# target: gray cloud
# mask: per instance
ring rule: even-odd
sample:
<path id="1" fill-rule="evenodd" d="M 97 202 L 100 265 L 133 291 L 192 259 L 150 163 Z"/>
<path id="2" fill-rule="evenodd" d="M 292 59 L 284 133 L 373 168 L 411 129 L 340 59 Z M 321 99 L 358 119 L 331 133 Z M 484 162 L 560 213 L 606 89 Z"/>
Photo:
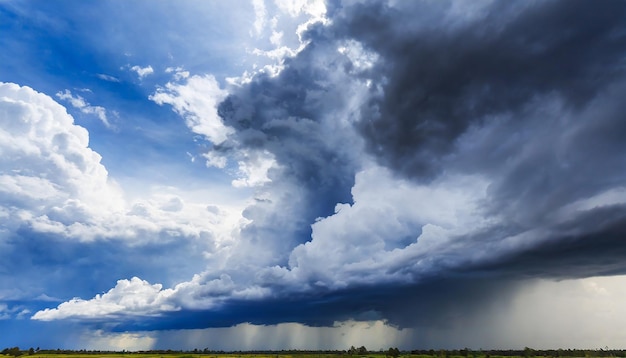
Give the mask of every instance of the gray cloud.
<path id="1" fill-rule="evenodd" d="M 611 191 L 619 191 L 624 180 L 621 102 L 624 75 L 623 56 L 626 9 L 620 1 L 598 5 L 583 1 L 567 2 L 479 4 L 471 17 L 455 13 L 454 3 L 403 3 L 393 6 L 383 3 L 331 4 L 332 25 L 312 27 L 304 37 L 311 42 L 304 51 L 286 62 L 284 71 L 277 78 L 261 77 L 227 99 L 220 107 L 225 123 L 236 128 L 238 145 L 269 150 L 287 170 L 273 172 L 274 183 L 295 182 L 304 190 L 297 207 L 317 208 L 321 197 L 328 203 L 304 214 L 282 216 L 288 220 L 299 219 L 297 227 L 307 227 L 315 216 L 329 216 L 335 203 L 354 203 L 352 229 L 359 239 L 344 231 L 329 231 L 335 240 L 323 245 L 313 229 L 313 240 L 291 252 L 287 276 L 323 291 L 343 282 L 354 288 L 396 280 L 408 282 L 411 289 L 389 288 L 390 295 L 363 302 L 363 310 L 373 309 L 401 290 L 411 303 L 430 302 L 441 309 L 424 310 L 441 313 L 447 309 L 443 299 L 423 293 L 431 280 L 445 280 L 462 274 L 453 286 L 471 287 L 485 274 L 512 288 L 520 277 L 582 277 L 626 272 L 620 262 L 623 207 L 606 201 Z M 343 152 L 341 146 L 329 145 L 328 138 L 342 137 L 334 133 L 320 141 L 328 113 L 342 106 L 334 94 L 345 101 L 356 86 L 367 86 L 368 94 L 351 123 L 362 139 L 368 154 L 398 177 L 417 185 L 434 185 L 454 176 L 475 176 L 488 183 L 484 193 L 473 193 L 485 226 L 448 231 L 437 245 L 424 247 L 423 227 L 430 222 L 409 214 L 406 229 L 376 233 L 384 225 L 365 221 L 351 180 L 361 167 L 363 155 Z M 364 68 L 335 50 L 348 41 L 355 41 L 372 55 L 372 67 Z M 280 206 L 264 209 L 259 205 L 250 209 L 254 230 L 263 225 L 259 215 L 281 215 Z M 402 305 L 393 304 L 380 312 L 392 322 L 405 324 Z M 329 319 L 359 314 L 356 305 L 346 305 L 328 314 Z M 463 303 L 485 301 L 478 288 L 476 295 L 465 295 Z M 311 100 L 310 93 L 332 92 L 321 101 Z M 381 220 L 395 220 L 402 215 L 377 217 Z M 389 204 L 403 207 L 404 197 Z M 303 231 L 300 242 L 308 241 L 308 231 Z M 346 302 L 361 302 L 353 294 Z M 278 221 L 270 219 L 265 226 L 275 225 Z M 279 275 L 268 278 L 279 283 Z M 394 185 L 391 179 L 380 185 Z M 349 77 L 354 82 L 338 82 Z M 352 198 L 345 197 L 351 187 Z"/>
<path id="2" fill-rule="evenodd" d="M 359 153 L 354 150 L 362 145 L 352 129 L 348 99 L 343 95 L 353 91 L 355 81 L 342 70 L 348 60 L 339 56 L 332 40 L 309 46 L 292 59 L 286 59 L 285 67 L 280 74 L 274 77 L 264 74 L 256 76 L 251 83 L 235 90 L 219 105 L 218 112 L 225 124 L 235 130 L 228 141 L 214 147 L 215 151 L 223 153 L 269 153 L 277 163 L 267 172 L 270 181 L 260 191 L 270 195 L 247 209 L 243 214 L 253 222 L 244 229 L 242 240 L 249 243 L 257 242 L 262 245 L 261 252 L 270 252 L 277 257 L 267 263 L 285 265 L 288 254 L 295 246 L 310 239 L 310 225 L 317 218 L 332 214 L 336 203 L 351 201 L 350 190 L 354 182 L 354 174 L 359 165 Z M 234 265 L 254 258 L 245 259 L 237 255 L 232 261 Z M 259 250 L 242 247 L 241 252 L 253 252 L 258 256 Z"/>
<path id="3" fill-rule="evenodd" d="M 243 212 L 248 221 L 225 252 L 224 265 L 212 268 L 174 290 L 187 293 L 190 301 L 175 302 L 179 309 L 148 320 L 130 318 L 116 328 L 120 330 L 138 330 L 219 327 L 245 322 L 260 324 L 296 322 L 322 326 L 349 319 L 381 319 L 402 327 L 429 327 L 434 322 L 469 322 L 503 301 L 510 301 L 527 278 L 561 279 L 626 273 L 624 236 L 626 211 L 623 106 L 626 7 L 623 2 L 503 2 L 463 5 L 453 2 L 403 2 L 393 5 L 382 2 L 330 3 L 329 25 L 314 24 L 302 37 L 310 43 L 296 56 L 286 59 L 279 75 L 260 74 L 231 91 L 216 109 L 227 131 L 211 153 L 250 165 L 264 160 L 272 162 L 263 180 L 255 181 L 256 201 Z M 227 283 L 227 289 L 209 287 L 206 282 Z M 197 304 L 219 296 L 214 307 Z M 216 281 L 224 273 L 229 280 Z"/>
<path id="4" fill-rule="evenodd" d="M 554 94 L 564 102 L 564 106 L 575 111 L 582 109 L 608 85 L 623 75 L 623 50 L 626 40 L 623 34 L 625 10 L 621 2 L 607 2 L 599 6 L 587 1 L 549 2 L 529 4 L 518 2 L 496 3 L 480 9 L 481 13 L 473 18 L 449 21 L 454 2 L 432 5 L 424 3 L 400 4 L 398 9 L 379 2 L 359 4 L 342 9 L 334 20 L 337 35 L 355 39 L 381 56 L 372 72 L 383 93 L 372 98 L 368 106 L 363 109 L 364 118 L 360 126 L 369 150 L 383 163 L 406 175 L 431 177 L 443 170 L 443 157 L 453 151 L 455 141 L 473 125 L 489 122 L 496 115 L 515 115 L 515 122 L 526 122 L 522 110 L 535 99 Z"/>

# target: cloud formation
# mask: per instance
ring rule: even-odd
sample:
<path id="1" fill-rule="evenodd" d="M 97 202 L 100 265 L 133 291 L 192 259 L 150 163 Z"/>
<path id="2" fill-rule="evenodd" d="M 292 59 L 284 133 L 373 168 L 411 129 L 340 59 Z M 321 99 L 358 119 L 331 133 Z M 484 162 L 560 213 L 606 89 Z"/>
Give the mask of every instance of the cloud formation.
<path id="1" fill-rule="evenodd" d="M 3 206 L 9 216 L 16 215 L 22 217 L 22 221 L 30 219 L 44 226 L 50 219 L 69 224 L 73 222 L 85 221 L 86 216 L 97 216 L 96 207 L 101 209 L 112 208 L 119 205 L 120 197 L 119 190 L 114 183 L 109 181 L 107 170 L 100 164 L 101 157 L 88 147 L 88 132 L 83 128 L 73 124 L 73 118 L 67 114 L 65 109 L 49 97 L 36 92 L 29 88 L 5 83 L 0 85 L 2 113 L 0 119 L 3 124 L 0 133 L 2 137 L 2 180 L 5 184 L 3 192 Z"/>
<path id="2" fill-rule="evenodd" d="M 582 1 L 533 3 L 369 2 L 329 2 L 322 13 L 328 19 L 309 23 L 301 30 L 302 49 L 282 61 L 279 72 L 262 72 L 224 88 L 210 75 L 179 76 L 149 97 L 154 103 L 171 105 L 191 130 L 211 143 L 204 155 L 209 165 L 234 172 L 233 185 L 254 189 L 254 200 L 243 212 L 244 219 L 232 232 L 232 241 L 212 254 L 221 257 L 188 281 L 167 287 L 137 278 L 122 280 L 107 293 L 88 300 L 73 300 L 35 314 L 32 318 L 47 320 L 68 318 L 95 321 L 116 319 L 119 329 L 140 330 L 228 326 L 244 322 L 267 324 L 290 322 L 327 326 L 343 320 L 378 320 L 402 327 L 424 327 L 438 317 L 451 317 L 467 323 L 498 304 L 498 299 L 510 301 L 525 278 L 563 279 L 626 273 L 624 236 L 626 212 L 623 105 L 626 7 L 622 2 L 591 3 Z M 265 25 L 261 3 L 257 1 L 258 33 Z M 22 183 L 47 189 L 40 196 L 55 198 L 55 187 Z M 174 200 L 163 206 L 175 211 L 181 204 Z M 138 205 L 133 212 L 143 216 L 148 210 Z"/>
<path id="3" fill-rule="evenodd" d="M 192 198 L 181 198 L 182 193 L 163 191 L 142 199 L 128 200 L 119 185 L 109 177 L 107 170 L 101 163 L 101 156 L 90 148 L 88 133 L 84 128 L 74 124 L 73 119 L 64 108 L 49 97 L 26 87 L 22 87 L 12 84 L 2 84 L 0 88 L 2 95 L 0 105 L 2 109 L 0 120 L 4 123 L 1 131 L 3 156 L 0 180 L 2 184 L 2 209 L 6 219 L 6 226 L 27 224 L 36 231 L 61 235 L 87 241 L 98 238 L 137 238 L 140 232 L 166 232 L 189 236 L 214 235 L 218 217 L 225 215 L 227 211 L 219 212 L 206 210 L 206 202 L 194 202 Z M 72 96 L 68 91 L 61 96 Z"/>
<path id="4" fill-rule="evenodd" d="M 106 114 L 106 108 L 99 106 L 93 106 L 84 100 L 84 98 L 78 95 L 73 95 L 67 88 L 64 92 L 60 92 L 56 93 L 56 97 L 62 100 L 68 101 L 73 107 L 79 109 L 82 113 L 91 114 L 95 114 L 102 121 L 105 126 L 110 128 L 111 126 Z"/>
<path id="5" fill-rule="evenodd" d="M 97 74 L 96 76 L 101 79 L 105 81 L 119 83 L 120 81 L 119 79 L 113 76 L 105 74 Z"/>
<path id="6" fill-rule="evenodd" d="M 221 257 L 217 252 L 231 241 L 231 233 L 239 224 L 244 203 L 212 199 L 208 194 L 162 187 L 145 187 L 145 196 L 132 198 L 111 178 L 98 153 L 89 147 L 89 135 L 85 129 L 75 124 L 65 108 L 48 96 L 15 84 L 1 83 L 0 88 L 0 151 L 2 155 L 0 161 L 0 245 L 6 256 L 0 266 L 0 272 L 12 272 L 0 277 L 2 302 L 27 300 L 38 309 L 72 297 L 106 290 L 111 282 L 136 275 L 166 283 L 180 282 L 201 271 L 208 262 L 219 263 Z M 89 303 L 80 306 L 83 314 L 102 315 L 115 313 L 114 299 L 106 296 L 89 312 Z M 2 314 L 17 319 L 22 317 L 21 311 L 7 311 Z M 170 255 L 185 256 L 185 261 L 172 264 Z M 141 293 L 135 290 L 123 290 L 116 297 Z M 162 309 L 160 305 L 140 312 Z M 40 297 L 61 297 L 51 301 Z M 153 275 L 151 269 L 158 269 L 159 275 Z"/>
<path id="7" fill-rule="evenodd" d="M 116 286 L 102 295 L 98 295 L 90 301 L 85 301 L 78 298 L 63 303 L 55 310 L 45 310 L 37 312 L 32 318 L 36 320 L 42 320 L 46 321 L 61 318 L 71 318 L 77 316 L 83 318 L 97 317 L 100 318 L 115 318 L 117 314 L 130 315 L 145 315 L 154 312 L 165 312 L 175 310 L 176 308 L 163 303 L 165 299 L 170 291 L 161 292 L 162 285 L 158 284 L 152 285 L 135 277 L 130 280 L 119 280 Z"/>
<path id="8" fill-rule="evenodd" d="M 193 76 L 188 78 L 179 74 L 186 72 L 180 71 L 174 71 L 178 79 L 187 79 L 184 85 L 174 82 L 169 82 L 163 87 L 159 87 L 156 93 L 152 94 L 149 99 L 160 105 L 167 104 L 171 105 L 176 113 L 185 118 L 187 126 L 195 133 L 202 135 L 215 144 L 220 144 L 225 141 L 232 129 L 224 125 L 222 120 L 217 113 L 217 106 L 223 100 L 226 95 L 225 91 L 221 89 L 216 79 L 212 76 Z"/>
<path id="9" fill-rule="evenodd" d="M 620 4 L 611 2 L 597 11 L 590 12 L 591 3 L 582 1 L 571 3 L 530 4 L 516 3 L 485 6 L 478 4 L 469 17 L 455 13 L 456 6 L 450 3 L 432 5 L 424 3 L 387 5 L 383 2 L 357 5 L 338 11 L 336 28 L 340 35 L 353 39 L 380 57 L 371 73 L 376 75 L 371 81 L 381 89 L 379 96 L 373 96 L 368 106 L 363 109 L 365 117 L 360 128 L 371 152 L 385 165 L 410 176 L 436 176 L 448 162 L 440 160 L 455 151 L 454 145 L 461 136 L 474 126 L 488 125 L 497 117 L 516 115 L 518 122 L 526 122 L 524 109 L 540 105 L 541 99 L 549 97 L 561 101 L 565 109 L 580 110 L 602 90 L 620 78 L 623 71 L 621 51 L 624 39 L 613 35 L 620 29 L 624 11 Z M 416 14 L 420 14 L 418 21 L 408 21 Z"/>
<path id="10" fill-rule="evenodd" d="M 141 67 L 137 65 L 130 67 L 130 70 L 136 73 L 139 77 L 139 79 L 143 79 L 145 77 L 154 73 L 154 69 L 149 65 L 145 67 Z"/>

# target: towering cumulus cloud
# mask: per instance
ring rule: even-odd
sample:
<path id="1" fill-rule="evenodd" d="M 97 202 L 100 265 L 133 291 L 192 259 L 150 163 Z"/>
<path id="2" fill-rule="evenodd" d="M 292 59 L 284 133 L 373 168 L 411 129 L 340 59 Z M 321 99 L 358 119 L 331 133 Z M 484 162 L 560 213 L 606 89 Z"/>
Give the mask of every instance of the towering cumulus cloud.
<path id="1" fill-rule="evenodd" d="M 256 77 L 247 85 L 235 90 L 218 106 L 218 112 L 226 125 L 236 130 L 228 141 L 215 147 L 216 152 L 226 154 L 233 151 L 236 156 L 251 157 L 253 163 L 261 158 L 274 162 L 267 172 L 267 181 L 259 191 L 259 199 L 256 204 L 248 208 L 244 215 L 253 222 L 244 229 L 242 240 L 253 245 L 257 242 L 274 257 L 267 264 L 286 265 L 289 252 L 296 246 L 311 239 L 310 225 L 318 218 L 332 214 L 336 204 L 350 201 L 350 189 L 354 182 L 354 173 L 359 164 L 359 154 L 360 140 L 351 129 L 354 119 L 350 105 L 365 95 L 364 91 L 358 88 L 358 82 L 343 71 L 343 67 L 349 66 L 349 60 L 338 55 L 334 42 L 323 40 L 307 47 L 294 58 L 286 60 L 286 67 L 275 77 L 263 74 Z M 235 264 L 247 260 L 237 257 Z M 246 247 L 245 252 L 258 252 Z M 349 98 L 344 93 L 352 93 Z"/>
<path id="2" fill-rule="evenodd" d="M 121 203 L 121 197 L 114 183 L 108 182 L 108 173 L 100 161 L 100 155 L 88 147 L 89 138 L 86 129 L 73 124 L 73 119 L 64 108 L 49 97 L 26 87 L 2 83 L 0 87 L 0 103 L 2 127 L 0 134 L 2 139 L 0 164 L 2 168 L 0 179 L 3 184 L 0 188 L 6 225 L 26 222 L 45 231 L 66 232 L 75 235 L 85 234 L 84 225 L 89 225 L 98 219 L 100 213 L 116 209 Z"/>
<path id="3" fill-rule="evenodd" d="M 90 305 L 108 306 L 101 318 L 118 320 L 118 329 L 194 328 L 232 325 L 244 322 L 263 324 L 294 322 L 326 326 L 338 321 L 379 319 L 398 326 L 417 327 L 442 317 L 471 318 L 491 303 L 497 289 L 501 300 L 513 295 L 522 278 L 562 279 L 626 273 L 626 160 L 625 93 L 626 3 L 617 1 L 480 2 L 348 1 L 327 3 L 326 21 L 311 22 L 301 34 L 302 50 L 283 61 L 280 72 L 261 72 L 224 92 L 211 77 L 205 105 L 196 91 L 194 106 L 182 104 L 202 79 L 194 76 L 159 90 L 152 98 L 161 104 L 168 103 L 187 119 L 189 127 L 212 142 L 207 164 L 233 169 L 241 175 L 232 184 L 253 188 L 256 200 L 243 211 L 246 222 L 234 233 L 232 244 L 218 252 L 224 261 L 169 289 L 137 279 L 119 281 L 117 287 L 91 300 L 74 300 L 36 314 L 33 318 L 47 320 L 63 318 L 99 320 Z M 133 285 L 144 287 L 135 301 L 123 297 L 134 294 Z M 127 302 L 146 306 L 122 309 Z"/>

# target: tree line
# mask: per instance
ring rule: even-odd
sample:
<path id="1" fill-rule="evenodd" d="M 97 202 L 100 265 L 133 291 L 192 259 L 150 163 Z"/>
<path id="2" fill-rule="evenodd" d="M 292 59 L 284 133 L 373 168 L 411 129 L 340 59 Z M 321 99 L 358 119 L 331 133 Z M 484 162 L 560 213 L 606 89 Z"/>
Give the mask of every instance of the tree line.
<path id="1" fill-rule="evenodd" d="M 396 358 L 400 356 L 419 356 L 419 358 L 474 358 L 539 357 L 553 358 L 568 357 L 621 357 L 626 358 L 626 349 L 610 349 L 606 347 L 602 349 L 558 349 L 538 350 L 527 347 L 522 350 L 474 350 L 467 348 L 451 350 L 444 350 L 424 349 L 400 351 L 396 346 L 385 350 L 370 351 L 365 346 L 357 347 L 352 346 L 346 350 L 275 350 L 267 351 L 263 350 L 247 351 L 229 351 L 204 349 L 182 350 L 153 350 L 132 352 L 124 351 L 78 350 L 71 350 L 30 348 L 23 350 L 18 347 L 9 347 L 0 351 L 0 355 L 16 357 L 26 355 L 62 354 L 66 355 L 79 354 L 118 354 L 122 353 L 129 354 L 158 354 L 162 355 L 177 354 L 213 354 L 217 355 L 224 354 L 253 355 L 295 355 L 318 354 L 360 357 L 383 354 L 387 357 Z"/>
<path id="2" fill-rule="evenodd" d="M 487 358 L 510 357 L 550 357 L 554 358 L 563 357 L 626 357 L 626 349 L 610 349 L 606 347 L 602 349 L 534 349 L 527 347 L 521 350 L 474 350 L 467 348 L 455 350 L 436 350 L 432 349 L 426 350 L 414 350 L 403 352 L 407 354 L 425 356 L 429 356 L 441 358 L 452 357 L 463 357 L 472 358 L 483 357 Z"/>

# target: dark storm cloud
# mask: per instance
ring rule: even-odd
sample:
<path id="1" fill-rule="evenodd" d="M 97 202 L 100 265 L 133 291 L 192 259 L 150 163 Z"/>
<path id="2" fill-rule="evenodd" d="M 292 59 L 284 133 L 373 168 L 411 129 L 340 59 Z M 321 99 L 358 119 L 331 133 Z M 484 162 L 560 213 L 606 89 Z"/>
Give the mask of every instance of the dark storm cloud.
<path id="1" fill-rule="evenodd" d="M 363 117 L 358 126 L 366 141 L 369 153 L 400 175 L 416 180 L 431 179 L 443 173 L 461 172 L 486 176 L 492 182 L 485 208 L 503 218 L 502 225 L 479 238 L 459 238 L 469 252 L 481 250 L 480 246 L 535 229 L 546 230 L 541 239 L 531 236 L 514 251 L 496 259 L 504 271 L 548 277 L 583 277 L 596 274 L 624 273 L 624 266 L 619 263 L 625 243 L 620 235 L 624 222 L 616 219 L 608 224 L 609 218 L 624 215 L 624 207 L 599 208 L 589 213 L 569 211 L 566 225 L 556 218 L 558 210 L 621 186 L 626 178 L 624 154 L 626 129 L 623 104 L 626 38 L 626 4 L 613 0 L 601 4 L 585 1 L 536 3 L 504 2 L 476 6 L 475 13 L 450 20 L 451 4 L 400 3 L 396 8 L 377 2 L 335 8 L 334 30 L 338 35 L 355 39 L 380 56 L 371 76 L 383 90 L 362 109 Z M 529 265 L 519 264 L 540 256 Z M 466 265 L 461 267 L 471 273 L 473 266 Z M 612 215 L 603 218 L 597 211 Z"/>
<path id="2" fill-rule="evenodd" d="M 623 2 L 499 2 L 478 7 L 473 15 L 451 14 L 451 3 L 408 2 L 392 7 L 380 1 L 353 5 L 329 4 L 333 25 L 312 27 L 304 36 L 311 42 L 300 54 L 286 61 L 284 70 L 277 77 L 259 76 L 230 95 L 218 108 L 225 123 L 237 131 L 219 150 L 242 149 L 265 150 L 273 154 L 281 168 L 269 173 L 273 182 L 264 188 L 282 192 L 278 202 L 262 201 L 247 209 L 247 217 L 255 221 L 242 232 L 243 241 L 261 242 L 276 255 L 287 255 L 295 245 L 311 240 L 309 227 L 317 217 L 330 216 L 336 203 L 349 202 L 360 155 L 342 147 L 343 134 L 332 130 L 332 112 L 342 108 L 354 89 L 345 79 L 370 80 L 370 97 L 358 111 L 360 117 L 354 124 L 369 154 L 400 177 L 416 183 L 426 183 L 448 173 L 479 175 L 491 182 L 481 208 L 499 222 L 477 233 L 455 236 L 450 246 L 413 256 L 401 256 L 377 276 L 367 271 L 368 281 L 339 290 L 315 285 L 316 275 L 305 278 L 312 289 L 300 297 L 289 284 L 264 282 L 273 291 L 272 299 L 228 301 L 216 311 L 172 313 L 169 319 L 138 323 L 136 329 L 160 329 L 226 326 L 242 322 L 269 324 L 294 321 L 313 325 L 331 325 L 335 320 L 376 318 L 401 326 L 425 326 L 445 316 L 467 321 L 487 306 L 512 297 L 522 277 L 560 278 L 625 273 L 624 206 L 579 210 L 566 208 L 618 187 L 625 179 L 623 104 L 626 6 Z M 372 68 L 356 71 L 356 65 L 336 50 L 351 39 L 378 56 Z M 411 283 L 385 283 L 385 275 L 399 272 L 412 276 Z M 359 242 L 350 247 L 359 256 Z M 284 259 L 272 262 L 285 265 Z M 234 255 L 233 264 L 242 257 Z"/>
<path id="3" fill-rule="evenodd" d="M 467 292 L 458 299 L 464 305 L 485 301 L 485 289 L 477 289 L 486 274 L 510 290 L 521 277 L 578 277 L 626 272 L 620 261 L 624 252 L 624 207 L 618 206 L 586 212 L 563 209 L 568 205 L 588 199 L 621 185 L 625 178 L 623 105 L 619 95 L 623 93 L 626 6 L 623 2 L 554 1 L 536 3 L 510 2 L 481 5 L 472 16 L 450 15 L 451 3 L 400 3 L 396 8 L 379 1 L 353 5 L 331 4 L 332 26 L 313 28 L 305 35 L 311 42 L 303 52 L 286 62 L 284 71 L 276 78 L 260 77 L 221 104 L 221 114 L 227 124 L 236 128 L 241 145 L 270 150 L 287 169 L 280 178 L 291 178 L 307 190 L 302 203 L 314 207 L 301 219 L 305 227 L 314 217 L 328 215 L 335 203 L 347 202 L 355 166 L 342 167 L 350 158 L 320 138 L 320 120 L 326 112 L 341 107 L 334 102 L 310 101 L 308 93 L 329 89 L 319 83 L 333 83 L 333 70 L 371 81 L 370 99 L 360 110 L 361 119 L 355 124 L 370 155 L 402 177 L 422 184 L 449 172 L 485 176 L 491 183 L 483 209 L 501 220 L 479 236 L 456 237 L 458 248 L 432 254 L 431 261 L 436 263 L 429 272 L 415 272 L 414 285 L 380 287 L 382 295 L 352 291 L 319 293 L 326 299 L 315 304 L 314 316 L 290 311 L 291 304 L 281 299 L 278 312 L 270 301 L 259 304 L 275 314 L 260 316 L 246 310 L 236 310 L 255 323 L 275 323 L 284 319 L 319 325 L 374 310 L 392 323 L 417 324 L 421 318 L 403 316 L 410 307 L 429 307 L 420 311 L 436 314 L 452 310 L 439 292 L 445 287 Z M 353 64 L 321 67 L 319 62 L 347 40 L 355 40 L 378 57 L 371 69 L 353 74 Z M 482 251 L 484 245 L 494 248 L 488 260 L 474 262 L 464 257 Z M 396 263 L 411 272 L 414 263 L 409 260 Z M 315 301 L 304 298 L 292 307 L 304 307 Z M 517 234 L 524 237 L 521 243 L 505 243 Z M 244 318 L 231 317 L 230 324 Z M 285 119 L 277 127 L 275 118 Z M 559 212 L 570 220 L 556 217 Z M 614 220 L 601 216 L 610 213 Z M 307 231 L 301 237 L 308 241 Z"/>
<path id="4" fill-rule="evenodd" d="M 384 319 L 391 325 L 402 328 L 406 327 L 443 328 L 457 324 L 461 321 L 468 322 L 484 310 L 505 302 L 515 294 L 517 286 L 512 282 L 490 278 L 468 278 L 460 276 L 427 281 L 419 285 L 396 285 L 380 284 L 324 293 L 317 293 L 272 299 L 249 301 L 232 300 L 217 310 L 194 310 L 169 313 L 159 317 L 126 321 L 114 327 L 115 332 L 130 331 L 186 329 L 195 329 L 211 327 L 228 327 L 244 322 L 259 325 L 271 325 L 289 322 L 296 322 L 315 327 L 330 327 L 336 322 L 351 320 L 373 320 Z"/>
<path id="5" fill-rule="evenodd" d="M 434 271 L 417 275 L 414 282 L 405 284 L 378 282 L 371 284 L 355 285 L 348 289 L 308 291 L 304 293 L 281 292 L 281 288 L 275 287 L 276 296 L 257 300 L 229 300 L 214 310 L 185 310 L 147 319 L 128 320 L 114 327 L 115 331 L 190 329 L 213 327 L 227 327 L 244 322 L 260 325 L 270 325 L 288 322 L 297 322 L 312 326 L 332 326 L 335 322 L 347 320 L 385 320 L 388 324 L 401 328 L 410 327 L 430 330 L 437 329 L 443 330 L 474 324 L 485 312 L 505 310 L 518 291 L 523 288 L 526 280 L 534 278 L 565 279 L 626 273 L 624 258 L 626 254 L 626 207 L 622 205 L 596 209 L 580 217 L 557 226 L 539 236 L 543 244 L 525 248 L 521 247 L 511 252 L 492 255 L 490 260 L 473 263 L 468 260 L 459 266 L 457 257 L 433 257 L 441 262 Z M 490 245 L 485 236 L 501 238 L 510 234 L 505 230 L 481 233 L 481 237 L 466 237 L 465 252 L 454 256 L 482 250 L 481 245 Z M 411 262 L 399 262 L 396 269 L 411 271 Z M 419 344 L 429 344 L 427 338 Z"/>
<path id="6" fill-rule="evenodd" d="M 517 112 L 538 96 L 553 94 L 560 96 L 570 108 L 581 109 L 610 83 L 623 75 L 626 38 L 623 25 L 626 18 L 624 2 L 610 1 L 599 4 L 587 1 L 558 2 L 548 1 L 530 4 L 521 2 L 495 2 L 474 19 L 460 20 L 453 26 L 444 19 L 451 4 L 404 3 L 399 5 L 410 9 L 388 7 L 383 1 L 356 5 L 339 12 L 336 28 L 339 34 L 358 40 L 381 57 L 374 71 L 384 93 L 374 98 L 363 111 L 365 116 L 360 128 L 367 141 L 368 150 L 382 163 L 405 175 L 416 177 L 431 177 L 443 170 L 441 157 L 453 151 L 455 140 L 473 124 L 488 121 L 490 116 Z"/>
<path id="7" fill-rule="evenodd" d="M 310 225 L 316 218 L 331 215 L 337 202 L 351 202 L 350 189 L 354 183 L 354 173 L 358 164 L 351 149 L 354 139 L 349 133 L 343 133 L 340 122 L 335 116 L 345 105 L 344 93 L 350 90 L 349 83 L 340 83 L 333 76 L 338 73 L 344 75 L 342 69 L 347 60 L 335 56 L 334 42 L 328 39 L 320 39 L 293 58 L 285 60 L 284 69 L 275 77 L 264 74 L 256 76 L 250 83 L 234 91 L 219 105 L 218 112 L 225 124 L 236 130 L 228 141 L 215 147 L 215 151 L 230 152 L 234 150 L 253 152 L 270 152 L 279 166 L 270 170 L 268 176 L 273 182 L 264 186 L 264 190 L 279 193 L 270 200 L 258 200 L 256 204 L 246 209 L 244 215 L 255 222 L 244 229 L 243 240 L 260 241 L 280 259 L 276 263 L 285 264 L 290 250 L 298 244 L 310 240 Z"/>
<path id="8" fill-rule="evenodd" d="M 621 275 L 626 274 L 626 239 L 626 205 L 614 205 L 597 208 L 564 223 L 555 226 L 548 232 L 542 234 L 542 244 L 501 257 L 494 258 L 493 262 L 480 265 L 471 269 L 477 273 L 492 272 L 504 277 L 530 278 L 537 277 L 547 277 L 561 279 L 582 278 L 586 277 L 610 275 Z"/>
<path id="9" fill-rule="evenodd" d="M 294 59 L 286 61 L 285 68 L 276 78 L 261 74 L 248 85 L 228 97 L 219 107 L 219 113 L 225 123 L 237 130 L 236 140 L 237 144 L 246 148 L 265 149 L 275 155 L 278 163 L 285 166 L 284 171 L 281 175 L 292 178 L 309 189 L 316 188 L 323 191 L 331 191 L 331 199 L 333 189 L 339 186 L 338 191 L 344 191 L 352 186 L 352 180 L 346 179 L 354 170 L 346 150 L 340 149 L 330 136 L 334 134 L 324 127 L 325 117 L 342 106 L 342 99 L 332 96 L 342 89 L 333 89 L 318 83 L 318 81 L 328 81 L 328 74 L 324 71 L 332 71 L 332 68 L 322 68 L 323 63 L 319 63 L 315 52 L 324 51 L 319 44 L 306 49 Z M 343 199 L 349 199 L 348 195 L 343 194 Z"/>
<path id="10" fill-rule="evenodd" d="M 155 317 L 127 320 L 115 327 L 118 331 L 218 327 L 245 322 L 260 324 L 297 322 L 324 327 L 348 319 L 383 319 L 394 325 L 418 327 L 470 321 L 490 306 L 509 301 L 524 278 L 571 278 L 626 273 L 626 210 L 623 184 L 626 180 L 626 126 L 625 115 L 626 2 L 557 1 L 533 2 L 516 1 L 487 3 L 401 2 L 394 7 L 381 2 L 330 3 L 330 25 L 312 27 L 303 37 L 311 42 L 299 54 L 286 60 L 278 76 L 260 75 L 233 91 L 219 106 L 219 115 L 234 131 L 227 140 L 214 148 L 217 152 L 252 157 L 268 152 L 278 164 L 267 173 L 271 182 L 260 186 L 258 200 L 243 213 L 252 222 L 244 227 L 224 267 L 234 285 L 266 289 L 267 294 L 245 299 L 223 296 L 213 308 L 193 311 L 187 307 Z M 338 50 L 352 40 L 374 55 L 371 67 L 362 67 Z M 390 178 L 363 174 L 370 158 L 391 171 Z M 421 212 L 429 209 L 468 219 L 441 223 Z M 359 89 L 367 88 L 357 106 L 348 105 Z M 468 182 L 465 177 L 478 177 L 486 188 Z M 452 206 L 437 206 L 436 199 L 456 201 Z M 389 198 L 364 195 L 373 192 L 390 193 Z M 453 11 L 454 4 L 468 7 L 467 11 Z M 368 182 L 359 186 L 357 175 L 362 174 Z M 467 201 L 455 191 L 469 192 Z M 337 203 L 352 203 L 336 211 Z M 398 192 L 383 186 L 398 185 Z"/>

